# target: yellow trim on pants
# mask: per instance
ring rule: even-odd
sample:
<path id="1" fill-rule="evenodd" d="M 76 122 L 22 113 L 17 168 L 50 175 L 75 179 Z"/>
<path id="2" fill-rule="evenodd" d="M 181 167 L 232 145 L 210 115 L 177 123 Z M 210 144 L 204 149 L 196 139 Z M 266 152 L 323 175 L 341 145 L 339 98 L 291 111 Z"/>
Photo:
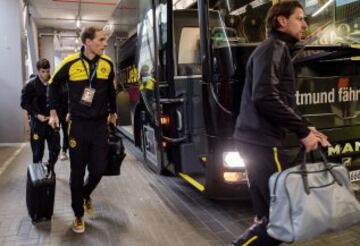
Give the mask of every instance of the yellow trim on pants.
<path id="1" fill-rule="evenodd" d="M 282 171 L 282 167 L 278 157 L 278 151 L 277 147 L 273 147 L 274 160 L 276 164 L 277 168 L 277 171 L 280 172 Z"/>
<path id="2" fill-rule="evenodd" d="M 72 122 L 70 119 L 67 125 L 67 133 L 69 137 L 70 135 L 70 133 Z"/>
<path id="3" fill-rule="evenodd" d="M 246 242 L 241 246 L 248 246 L 249 245 L 254 241 L 258 239 L 258 236 L 254 236 L 251 238 Z"/>

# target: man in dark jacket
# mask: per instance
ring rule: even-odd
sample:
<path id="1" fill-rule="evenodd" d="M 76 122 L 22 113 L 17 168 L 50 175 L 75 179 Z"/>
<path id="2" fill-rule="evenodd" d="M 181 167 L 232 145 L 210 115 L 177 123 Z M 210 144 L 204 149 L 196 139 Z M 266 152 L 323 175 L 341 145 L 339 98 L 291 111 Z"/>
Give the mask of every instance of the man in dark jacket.
<path id="1" fill-rule="evenodd" d="M 50 111 L 47 105 L 46 92 L 47 94 L 48 81 L 50 77 L 50 64 L 48 60 L 44 59 L 40 59 L 36 65 L 38 74 L 29 79 L 22 91 L 21 100 L 21 107 L 27 111 L 30 119 L 31 141 L 30 139 L 33 156 L 33 162 L 36 163 L 41 162 L 44 154 L 45 140 L 47 141 L 49 152 L 49 164 L 53 167 L 57 160 L 60 148 L 59 143 L 59 133 L 51 128 L 48 123 Z"/>
<path id="2" fill-rule="evenodd" d="M 85 231 L 84 214 L 84 209 L 87 214 L 91 216 L 93 212 L 92 199 L 89 197 L 100 181 L 107 165 L 108 143 L 108 138 L 107 123 L 116 124 L 116 97 L 114 85 L 114 73 L 113 64 L 110 57 L 103 53 L 107 45 L 107 39 L 105 33 L 100 29 L 93 27 L 88 27 L 82 32 L 81 37 L 83 45 L 80 51 L 65 58 L 52 77 L 49 83 L 49 94 L 48 96 L 49 106 L 51 110 L 49 124 L 53 127 L 57 127 L 59 124 L 58 114 L 56 110 L 61 102 L 60 99 L 61 85 L 67 81 L 68 86 L 69 106 L 70 119 L 69 126 L 69 146 L 71 170 L 70 179 L 72 206 L 75 216 L 72 226 L 72 230 L 77 233 L 82 233 Z M 85 168 L 88 167 L 89 174 L 84 185 Z"/>
<path id="3" fill-rule="evenodd" d="M 282 151 L 283 141 L 285 134 L 285 130 L 295 133 L 307 151 L 316 150 L 319 143 L 323 146 L 329 145 L 326 136 L 319 132 L 297 113 L 294 97 L 295 77 L 294 69 L 291 58 L 295 44 L 301 39 L 307 26 L 305 21 L 303 8 L 298 1 L 283 1 L 272 6 L 268 13 L 267 20 L 267 27 L 269 38 L 261 43 L 255 50 L 250 57 L 247 64 L 246 75 L 239 116 L 237 120 L 234 137 L 238 142 L 239 151 L 245 161 L 249 182 L 249 188 L 256 216 L 255 222 L 233 245 L 256 245 L 267 246 L 278 245 L 282 243 L 269 237 L 266 232 L 266 227 L 269 215 L 270 197 L 268 187 L 268 182 L 271 175 L 289 167 L 290 164 Z"/>

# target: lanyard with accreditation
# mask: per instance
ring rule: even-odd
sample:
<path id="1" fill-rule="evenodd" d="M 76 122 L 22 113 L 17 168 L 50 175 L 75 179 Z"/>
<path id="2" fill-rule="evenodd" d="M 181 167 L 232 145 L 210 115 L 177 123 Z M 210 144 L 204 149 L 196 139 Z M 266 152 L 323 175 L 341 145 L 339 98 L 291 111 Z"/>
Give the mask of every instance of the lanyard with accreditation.
<path id="1" fill-rule="evenodd" d="M 96 63 L 93 70 L 90 76 L 91 67 L 90 69 L 89 67 L 90 71 L 88 71 L 83 59 L 81 59 L 82 64 L 89 80 L 89 87 L 85 87 L 85 88 L 82 95 L 80 103 L 82 104 L 90 107 L 92 104 L 96 90 L 93 88 L 92 87 L 92 82 L 95 76 L 96 76 L 96 72 L 98 64 L 98 62 L 96 62 Z M 89 65 L 90 67 L 90 64 Z"/>

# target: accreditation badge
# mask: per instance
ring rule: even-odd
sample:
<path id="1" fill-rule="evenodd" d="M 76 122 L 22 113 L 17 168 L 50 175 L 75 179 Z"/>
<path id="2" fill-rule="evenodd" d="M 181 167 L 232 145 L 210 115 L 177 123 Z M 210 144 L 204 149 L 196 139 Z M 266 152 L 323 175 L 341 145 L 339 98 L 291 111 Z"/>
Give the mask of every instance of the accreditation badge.
<path id="1" fill-rule="evenodd" d="M 93 101 L 96 90 L 92 88 L 86 87 L 83 92 L 80 103 L 87 106 L 91 106 L 92 105 L 92 101 Z"/>

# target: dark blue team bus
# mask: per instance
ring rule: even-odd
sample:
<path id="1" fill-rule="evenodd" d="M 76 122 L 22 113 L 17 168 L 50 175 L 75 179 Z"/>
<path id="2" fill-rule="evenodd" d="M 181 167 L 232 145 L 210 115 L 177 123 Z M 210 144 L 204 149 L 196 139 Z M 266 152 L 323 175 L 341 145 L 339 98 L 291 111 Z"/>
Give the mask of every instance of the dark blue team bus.
<path id="1" fill-rule="evenodd" d="M 141 1 L 139 19 L 136 34 L 132 36 L 120 47 L 118 61 L 119 79 L 122 91 L 118 99 L 119 106 L 124 112 L 120 113 L 120 129 L 133 140 L 136 146 L 143 152 L 145 164 L 159 174 L 170 173 L 181 177 L 208 197 L 218 199 L 247 198 L 247 178 L 243 160 L 237 150 L 232 138 L 235 122 L 238 114 L 245 74 L 245 67 L 247 59 L 258 43 L 265 39 L 265 21 L 266 11 L 272 6 L 272 1 L 247 1 L 245 5 L 239 1 L 213 1 L 210 7 L 207 1 L 199 0 L 187 9 L 174 9 L 173 1 L 159 1 L 158 5 L 154 5 L 152 1 Z M 294 58 L 297 74 L 296 93 L 295 98 L 301 112 L 306 117 L 319 129 L 330 137 L 333 145 L 327 149 L 328 156 L 332 160 L 344 163 L 349 169 L 352 182 L 356 189 L 360 180 L 360 165 L 359 161 L 360 145 L 360 55 L 358 43 L 360 39 L 358 28 L 359 18 L 355 11 L 360 7 L 360 1 L 332 1 L 326 6 L 318 1 L 302 1 L 308 18 L 309 30 L 304 45 L 300 47 Z M 285 143 L 290 156 L 295 156 L 298 150 L 298 141 L 290 133 Z M 125 93 L 128 100 L 123 100 Z"/>

